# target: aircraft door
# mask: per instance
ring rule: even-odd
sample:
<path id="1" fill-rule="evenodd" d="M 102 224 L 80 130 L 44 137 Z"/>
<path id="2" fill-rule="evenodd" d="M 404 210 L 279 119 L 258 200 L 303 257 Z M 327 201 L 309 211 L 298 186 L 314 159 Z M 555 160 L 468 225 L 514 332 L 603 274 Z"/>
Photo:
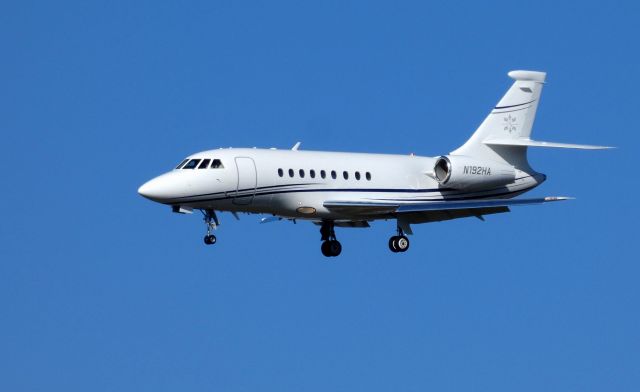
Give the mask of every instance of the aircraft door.
<path id="1" fill-rule="evenodd" d="M 255 194 L 257 182 L 257 172 L 254 160 L 248 157 L 236 157 L 235 159 L 238 179 L 236 192 L 234 196 L 233 203 L 239 205 L 248 205 L 252 203 Z"/>

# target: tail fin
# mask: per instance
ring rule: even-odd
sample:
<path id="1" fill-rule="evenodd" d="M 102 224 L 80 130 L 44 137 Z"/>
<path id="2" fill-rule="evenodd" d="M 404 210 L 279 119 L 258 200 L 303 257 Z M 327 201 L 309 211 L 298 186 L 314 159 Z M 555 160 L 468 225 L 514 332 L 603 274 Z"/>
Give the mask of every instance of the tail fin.
<path id="1" fill-rule="evenodd" d="M 486 146 L 485 141 L 493 139 L 529 139 L 531 132 L 546 75 L 544 72 L 526 71 L 512 71 L 507 74 L 516 81 L 502 98 L 467 142 L 459 148 L 450 154 L 455 155 L 462 155 L 502 162 L 506 162 L 517 167 L 528 168 L 526 157 L 526 146 Z"/>
<path id="2" fill-rule="evenodd" d="M 450 154 L 455 155 L 461 155 L 507 163 L 519 169 L 526 171 L 530 170 L 526 155 L 527 147 L 552 147 L 590 149 L 599 149 L 608 147 L 539 142 L 530 139 L 531 132 L 545 79 L 547 73 L 532 71 L 512 71 L 507 74 L 515 81 L 511 87 L 466 143 Z"/>

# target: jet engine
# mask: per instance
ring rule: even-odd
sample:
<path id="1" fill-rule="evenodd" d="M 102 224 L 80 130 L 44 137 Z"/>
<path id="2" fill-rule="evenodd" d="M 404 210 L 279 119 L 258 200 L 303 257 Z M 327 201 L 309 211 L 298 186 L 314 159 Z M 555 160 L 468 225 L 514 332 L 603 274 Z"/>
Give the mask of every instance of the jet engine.
<path id="1" fill-rule="evenodd" d="M 507 164 L 484 160 L 480 160 L 464 156 L 449 155 L 439 157 L 435 163 L 432 176 L 440 185 L 455 189 L 486 188 L 497 187 L 509 184 L 514 181 L 516 174 L 515 168 Z"/>

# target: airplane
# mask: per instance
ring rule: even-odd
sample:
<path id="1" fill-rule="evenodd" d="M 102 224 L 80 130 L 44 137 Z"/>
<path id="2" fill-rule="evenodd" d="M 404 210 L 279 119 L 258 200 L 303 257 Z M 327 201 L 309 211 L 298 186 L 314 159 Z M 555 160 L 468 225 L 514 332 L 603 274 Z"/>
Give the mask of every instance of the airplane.
<path id="1" fill-rule="evenodd" d="M 413 234 L 411 225 L 469 217 L 476 217 L 483 220 L 485 215 L 509 212 L 510 207 L 541 204 L 571 199 L 566 197 L 514 198 L 536 187 L 546 180 L 546 175 L 534 171 L 527 161 L 527 148 L 534 147 L 585 149 L 606 149 L 611 147 L 535 141 L 530 138 L 533 124 L 546 76 L 545 72 L 516 70 L 507 73 L 514 81 L 510 88 L 464 145 L 446 155 L 431 157 L 407 155 L 313 151 L 300 150 L 300 141 L 291 149 L 228 148 L 204 151 L 188 156 L 174 169 L 150 180 L 138 188 L 138 193 L 147 199 L 170 206 L 174 213 L 202 212 L 207 230 L 204 241 L 208 245 L 216 243 L 217 239 L 211 232 L 220 225 L 215 211 L 229 211 L 237 218 L 238 213 L 270 214 L 262 223 L 285 219 L 310 221 L 320 226 L 322 255 L 329 257 L 339 256 L 343 247 L 336 237 L 335 227 L 367 227 L 375 220 L 396 220 L 396 232 L 388 240 L 389 249 L 395 253 L 407 252 L 410 243 L 407 235 Z"/>

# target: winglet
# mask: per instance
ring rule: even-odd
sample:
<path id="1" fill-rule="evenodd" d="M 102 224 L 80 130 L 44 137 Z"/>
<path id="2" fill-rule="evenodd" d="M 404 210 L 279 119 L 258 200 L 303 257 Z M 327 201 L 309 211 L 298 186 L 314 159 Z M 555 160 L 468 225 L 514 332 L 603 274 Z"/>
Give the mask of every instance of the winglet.
<path id="1" fill-rule="evenodd" d="M 301 144 L 301 142 L 299 141 L 297 142 L 296 142 L 294 146 L 290 149 L 293 151 L 297 151 L 299 148 Z"/>
<path id="2" fill-rule="evenodd" d="M 282 220 L 282 218 L 274 215 L 275 216 L 265 217 L 261 218 L 260 221 L 261 224 L 274 222 Z"/>
<path id="3" fill-rule="evenodd" d="M 544 200 L 546 202 L 560 201 L 571 200 L 575 200 L 575 198 L 573 197 L 559 196 L 555 196 L 557 197 L 545 197 Z"/>

